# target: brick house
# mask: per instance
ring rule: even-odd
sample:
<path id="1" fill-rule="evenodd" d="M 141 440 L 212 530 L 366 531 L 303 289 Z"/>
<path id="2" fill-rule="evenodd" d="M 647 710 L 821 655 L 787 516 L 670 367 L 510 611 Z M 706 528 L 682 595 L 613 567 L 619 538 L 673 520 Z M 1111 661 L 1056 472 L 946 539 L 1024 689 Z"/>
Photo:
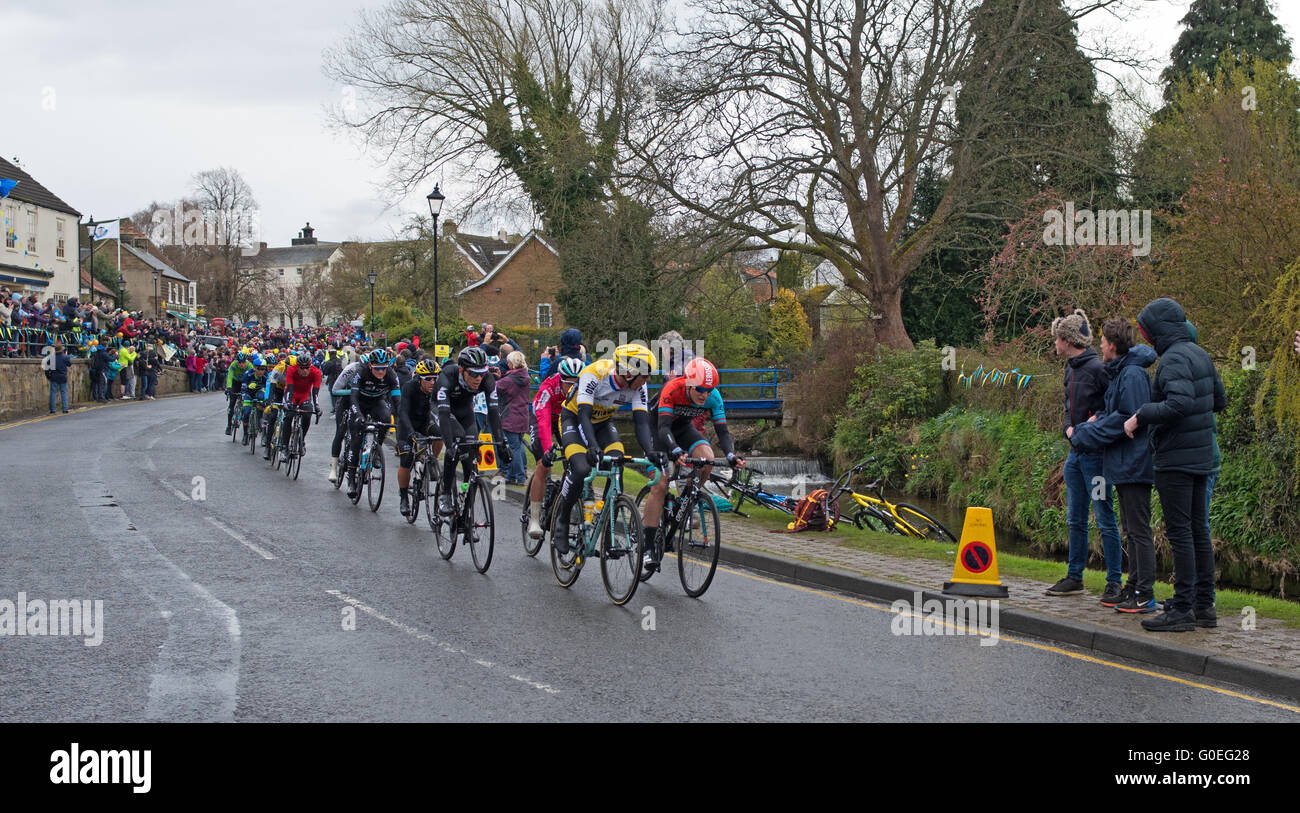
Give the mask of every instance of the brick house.
<path id="1" fill-rule="evenodd" d="M 197 312 L 197 283 L 174 269 L 161 256 L 161 251 L 154 247 L 149 238 L 133 230 L 128 220 L 121 220 L 120 276 L 125 280 L 130 310 L 142 313 L 145 317 L 156 318 L 171 315 L 187 321 L 195 321 Z M 95 253 L 109 256 L 116 262 L 119 255 L 118 238 L 107 238 L 97 241 Z M 80 252 L 83 281 L 89 270 L 90 249 Z M 87 233 L 84 238 L 89 246 L 90 238 Z M 105 299 L 112 300 L 111 292 Z"/>
<path id="2" fill-rule="evenodd" d="M 41 301 L 51 297 L 60 302 L 79 294 L 77 259 L 80 213 L 15 164 L 0 158 L 0 180 L 18 181 L 0 205 L 0 280 L 22 294 L 37 294 Z"/>
<path id="3" fill-rule="evenodd" d="M 478 278 L 458 293 L 462 311 L 468 321 L 489 322 L 501 327 L 565 327 L 555 296 L 561 285 L 558 251 L 537 229 L 512 241 L 511 236 L 500 232 L 496 239 L 461 233 L 450 222 L 448 231 Z"/>

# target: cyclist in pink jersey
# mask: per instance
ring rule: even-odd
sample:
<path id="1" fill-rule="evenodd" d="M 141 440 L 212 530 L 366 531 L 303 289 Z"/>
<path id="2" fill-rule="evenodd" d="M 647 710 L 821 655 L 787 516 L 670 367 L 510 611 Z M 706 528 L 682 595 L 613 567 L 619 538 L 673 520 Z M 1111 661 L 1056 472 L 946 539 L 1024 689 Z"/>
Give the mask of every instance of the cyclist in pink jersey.
<path id="1" fill-rule="evenodd" d="M 560 456 L 558 445 L 560 435 L 559 418 L 562 405 L 569 395 L 585 365 L 581 359 L 565 357 L 559 361 L 558 372 L 543 381 L 532 403 L 530 422 L 531 451 L 538 464 L 528 485 L 529 515 L 529 536 L 534 539 L 542 538 L 543 532 L 540 523 L 540 507 L 545 495 L 545 483 L 549 477 L 553 459 Z"/>

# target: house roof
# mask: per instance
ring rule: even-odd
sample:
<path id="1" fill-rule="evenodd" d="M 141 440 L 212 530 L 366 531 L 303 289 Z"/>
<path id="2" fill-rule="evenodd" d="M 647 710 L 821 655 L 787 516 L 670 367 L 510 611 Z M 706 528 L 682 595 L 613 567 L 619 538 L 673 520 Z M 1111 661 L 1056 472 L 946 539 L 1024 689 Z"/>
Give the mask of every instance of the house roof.
<path id="1" fill-rule="evenodd" d="M 509 242 L 500 240 L 494 237 L 481 236 L 457 232 L 453 237 L 461 251 L 471 262 L 481 276 L 486 277 L 518 246 L 512 246 Z M 526 239 L 518 244 L 522 245 Z"/>
<path id="2" fill-rule="evenodd" d="M 164 277 L 190 283 L 188 278 L 176 271 L 159 258 L 148 252 L 131 245 L 126 242 L 121 242 L 121 248 L 125 250 L 161 273 Z"/>
<path id="3" fill-rule="evenodd" d="M 0 179 L 17 180 L 17 184 L 7 197 L 53 210 L 75 215 L 80 219 L 80 213 L 37 181 L 21 168 L 4 159 L 0 159 Z"/>
<path id="4" fill-rule="evenodd" d="M 558 251 L 534 229 L 509 251 L 482 279 L 463 288 L 459 293 L 460 295 L 487 283 L 499 271 L 506 266 L 511 259 L 526 245 L 532 240 L 536 240 L 558 257 Z"/>
<path id="5" fill-rule="evenodd" d="M 261 249 L 256 255 L 242 258 L 241 265 L 250 268 L 262 268 L 312 265 L 327 262 L 329 258 L 342 244 L 335 242 L 320 242 L 313 244 Z"/>
<path id="6" fill-rule="evenodd" d="M 93 279 L 92 293 L 110 297 L 115 296 L 114 292 L 97 279 Z M 87 286 L 91 280 L 90 275 L 84 268 L 80 273 L 80 283 L 83 288 Z M 86 251 L 87 256 L 90 252 Z"/>

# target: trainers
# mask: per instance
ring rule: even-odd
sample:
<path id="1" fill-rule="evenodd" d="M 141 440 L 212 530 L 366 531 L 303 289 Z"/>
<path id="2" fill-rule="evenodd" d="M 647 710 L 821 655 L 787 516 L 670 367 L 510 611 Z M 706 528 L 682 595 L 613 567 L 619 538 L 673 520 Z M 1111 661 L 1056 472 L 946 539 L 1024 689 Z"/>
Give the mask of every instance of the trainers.
<path id="1" fill-rule="evenodd" d="M 1136 614 L 1152 613 L 1159 609 L 1154 597 L 1145 598 L 1140 598 L 1131 592 L 1124 600 L 1114 606 L 1116 612 Z"/>
<path id="2" fill-rule="evenodd" d="M 1217 614 L 1215 606 L 1212 605 L 1207 608 L 1197 608 L 1194 613 L 1196 626 L 1204 628 L 1213 628 L 1217 627 Z"/>
<path id="3" fill-rule="evenodd" d="M 1196 619 L 1194 614 L 1190 612 L 1180 612 L 1169 609 L 1150 619 L 1143 620 L 1141 624 L 1144 629 L 1154 632 L 1173 631 L 1177 632 L 1194 630 L 1196 626 Z"/>
<path id="4" fill-rule="evenodd" d="M 529 537 L 534 540 L 541 539 L 543 535 L 543 530 L 540 524 L 540 509 L 541 507 L 539 503 L 529 503 L 529 523 L 527 532 Z"/>
<path id="5" fill-rule="evenodd" d="M 1132 591 L 1127 586 L 1123 587 L 1116 583 L 1108 583 L 1099 601 L 1100 604 L 1107 607 L 1114 607 L 1128 598 Z"/>
<path id="6" fill-rule="evenodd" d="M 1083 583 L 1077 580 L 1067 577 L 1062 579 L 1046 591 L 1046 595 L 1053 596 L 1059 596 L 1080 593 L 1084 590 Z"/>

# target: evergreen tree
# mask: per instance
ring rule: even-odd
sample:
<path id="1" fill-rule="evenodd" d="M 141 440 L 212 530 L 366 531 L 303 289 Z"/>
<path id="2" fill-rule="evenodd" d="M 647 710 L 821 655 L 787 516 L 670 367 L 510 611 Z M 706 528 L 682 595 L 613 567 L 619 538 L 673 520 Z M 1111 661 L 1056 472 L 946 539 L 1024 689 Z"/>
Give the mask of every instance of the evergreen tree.
<path id="1" fill-rule="evenodd" d="M 1292 60 L 1290 41 L 1269 6 L 1268 0 L 1194 0 L 1180 23 L 1185 27 L 1171 52 L 1171 64 L 1161 73 L 1166 104 L 1172 100 L 1175 86 L 1197 74 L 1213 77 L 1221 54 L 1230 48 L 1238 64 L 1252 56 L 1264 61 L 1289 65 Z"/>

